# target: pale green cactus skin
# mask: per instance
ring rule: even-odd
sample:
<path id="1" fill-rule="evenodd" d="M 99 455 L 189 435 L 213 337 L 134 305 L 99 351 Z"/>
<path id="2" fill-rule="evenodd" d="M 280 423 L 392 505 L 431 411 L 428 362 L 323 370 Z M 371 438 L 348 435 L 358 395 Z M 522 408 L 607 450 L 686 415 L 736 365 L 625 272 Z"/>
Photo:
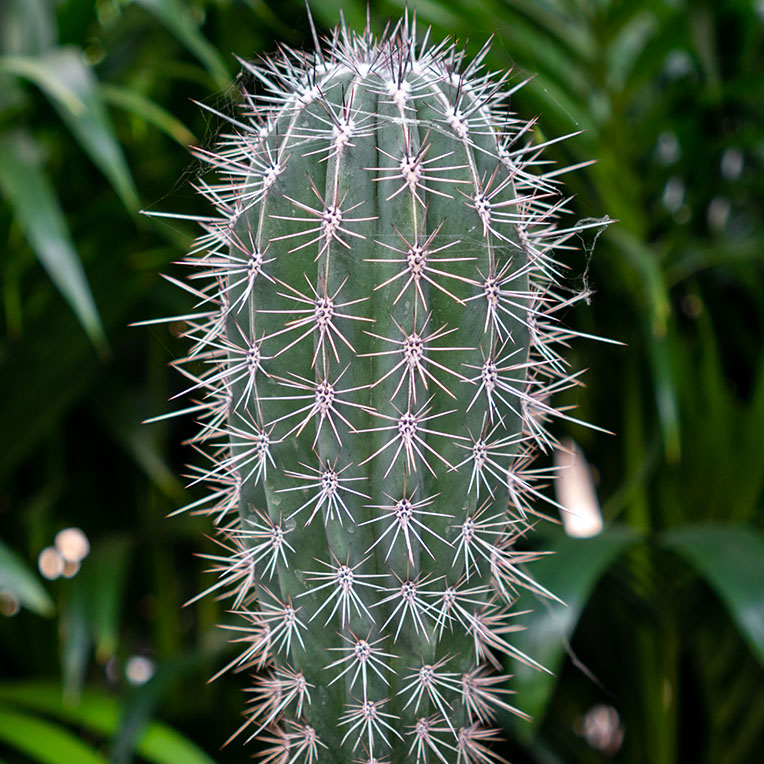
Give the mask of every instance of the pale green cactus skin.
<path id="1" fill-rule="evenodd" d="M 199 152 L 218 172 L 219 182 L 199 185 L 219 214 L 201 221 L 206 232 L 185 262 L 197 269 L 189 284 L 203 307 L 188 323 L 195 350 L 180 365 L 193 382 L 203 427 L 196 441 L 209 452 L 212 466 L 198 472 L 213 488 L 211 499 L 189 507 L 214 516 L 228 554 L 210 557 L 220 580 L 209 590 L 228 598 L 239 622 L 231 633 L 243 651 L 227 668 L 251 671 L 254 685 L 239 737 L 261 739 L 267 763 L 486 762 L 501 760 L 492 749 L 497 713 L 518 713 L 503 666 L 509 657 L 542 667 L 512 646 L 512 633 L 522 624 L 512 607 L 521 586 L 548 597 L 524 568 L 534 557 L 515 548 L 540 497 L 531 480 L 545 472 L 528 468 L 534 451 L 555 445 L 543 424 L 556 415 L 548 395 L 576 381 L 553 348 L 574 336 L 555 322 L 562 299 L 554 292 L 559 270 L 553 251 L 581 227 L 554 228 L 563 205 L 552 174 L 533 172 L 538 152 L 526 124 L 508 112 L 507 78 L 482 73 L 482 54 L 468 66 L 454 46 L 419 44 L 408 18 L 381 39 L 339 30 L 326 49 L 310 57 L 293 52 L 248 70 L 254 76 L 259 95 L 248 94 L 215 153 Z"/>

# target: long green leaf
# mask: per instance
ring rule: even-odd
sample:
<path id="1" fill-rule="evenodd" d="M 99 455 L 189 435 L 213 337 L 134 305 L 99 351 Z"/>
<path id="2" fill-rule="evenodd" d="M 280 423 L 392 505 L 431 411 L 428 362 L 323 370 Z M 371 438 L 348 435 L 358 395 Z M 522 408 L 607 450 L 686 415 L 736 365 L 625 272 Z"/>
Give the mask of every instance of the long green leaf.
<path id="1" fill-rule="evenodd" d="M 18 556 L 14 550 L 0 540 L 0 590 L 4 589 L 11 592 L 18 600 L 21 605 L 41 615 L 50 615 L 54 609 L 53 603 L 38 578 L 22 558 Z"/>
<path id="2" fill-rule="evenodd" d="M 559 672 L 570 640 L 590 595 L 600 578 L 620 553 L 637 541 L 638 537 L 628 529 L 611 527 L 599 536 L 587 539 L 577 539 L 561 536 L 548 549 L 553 553 L 533 563 L 531 569 L 536 581 L 559 597 L 566 605 L 544 600 L 538 602 L 525 630 L 514 635 L 513 644 L 554 673 Z M 513 688 L 517 690 L 520 708 L 533 717 L 536 725 L 540 723 L 556 682 L 556 676 L 537 671 L 521 663 L 511 666 L 514 673 Z M 529 724 L 517 725 L 518 734 L 527 738 L 534 733 Z"/>
<path id="3" fill-rule="evenodd" d="M 46 720 L 12 710 L 0 707 L 0 740 L 24 753 L 36 761 L 46 764 L 108 764 L 107 759 L 91 747 L 86 744 L 65 728 Z"/>
<path id="4" fill-rule="evenodd" d="M 101 94 L 107 103 L 135 114 L 156 127 L 183 146 L 186 147 L 195 142 L 195 137 L 184 124 L 165 109 L 139 92 L 113 84 L 102 84 L 100 88 Z"/>
<path id="5" fill-rule="evenodd" d="M 71 584 L 65 606 L 62 608 L 61 629 L 63 682 L 67 700 L 76 701 L 82 690 L 93 646 L 96 650 L 96 659 L 102 664 L 112 657 L 118 648 L 124 597 L 123 593 L 130 560 L 131 542 L 129 538 L 119 536 L 99 541 L 90 556 L 82 562 L 82 569 Z"/>
<path id="6" fill-rule="evenodd" d="M 679 412 L 677 384 L 672 366 L 671 345 L 671 306 L 666 285 L 661 271 L 657 254 L 627 230 L 616 230 L 611 233 L 613 241 L 641 274 L 642 284 L 647 309 L 643 315 L 647 349 L 653 376 L 653 382 L 658 416 L 663 436 L 666 455 L 670 461 L 678 461 L 680 454 L 681 426 Z"/>
<path id="7" fill-rule="evenodd" d="M 91 653 L 92 642 L 89 618 L 89 604 L 86 591 L 80 584 L 76 579 L 61 613 L 59 630 L 60 634 L 62 679 L 66 701 L 74 704 L 79 698 L 83 687 Z"/>
<path id="8" fill-rule="evenodd" d="M 188 6 L 178 0 L 135 0 L 136 4 L 142 6 L 164 24 L 204 66 L 219 88 L 224 89 L 231 84 L 231 75 L 221 55 L 201 33 L 197 25 L 190 14 Z"/>
<path id="9" fill-rule="evenodd" d="M 110 182 L 129 211 L 136 211 L 140 205 L 132 178 L 98 87 L 98 81 L 92 70 L 85 62 L 81 50 L 71 47 L 53 49 L 37 57 L 10 57 L 0 58 L 0 70 L 25 78 L 37 85 L 47 96 L 85 151 Z"/>
<path id="10" fill-rule="evenodd" d="M 170 695 L 170 691 L 182 676 L 190 671 L 198 669 L 200 662 L 208 657 L 205 653 L 196 652 L 181 655 L 163 662 L 149 681 L 137 688 L 125 705 L 118 732 L 112 742 L 111 754 L 113 764 L 128 764 L 131 760 L 134 751 L 140 749 L 139 743 L 150 719 L 155 715 L 163 699 Z"/>
<path id="11" fill-rule="evenodd" d="M 78 596 L 84 603 L 84 616 L 90 636 L 96 648 L 97 658 L 100 663 L 104 663 L 113 656 L 118 646 L 124 596 L 124 588 L 127 577 L 132 549 L 132 539 L 124 536 L 117 536 L 98 541 L 89 557 L 83 561 L 81 571 L 72 583 L 72 597 Z"/>
<path id="12" fill-rule="evenodd" d="M 66 722 L 78 724 L 91 731 L 106 736 L 113 736 L 119 731 L 122 715 L 122 707 L 116 699 L 104 693 L 90 690 L 84 691 L 77 704 L 72 705 L 64 703 L 61 687 L 55 684 L 46 682 L 0 683 L 0 703 L 25 707 L 54 716 Z M 153 764 L 215 764 L 213 760 L 193 743 L 168 726 L 156 721 L 149 723 L 137 739 L 136 753 Z"/>
<path id="13" fill-rule="evenodd" d="M 20 225 L 39 260 L 56 286 L 74 311 L 89 337 L 100 350 L 106 350 L 106 341 L 99 316 L 85 274 L 70 237 L 64 216 L 49 180 L 39 164 L 39 150 L 30 136 L 20 133 L 0 135 L 0 186 L 10 201 Z"/>
<path id="14" fill-rule="evenodd" d="M 718 594 L 756 658 L 764 665 L 764 538 L 759 531 L 742 526 L 705 525 L 679 528 L 667 532 L 664 537 L 667 546 L 686 559 Z"/>
<path id="15" fill-rule="evenodd" d="M 131 539 L 126 537 L 118 537 L 106 541 L 98 546 L 91 555 L 89 576 L 92 580 L 90 590 L 91 598 L 90 603 L 93 634 L 98 659 L 102 662 L 107 658 L 111 658 L 118 647 L 124 598 L 124 589 L 128 574 L 132 548 Z"/>
<path id="16" fill-rule="evenodd" d="M 38 54 L 53 44 L 56 36 L 56 26 L 55 7 L 47 0 L 4 0 L 0 4 L 0 54 L 21 55 Z"/>

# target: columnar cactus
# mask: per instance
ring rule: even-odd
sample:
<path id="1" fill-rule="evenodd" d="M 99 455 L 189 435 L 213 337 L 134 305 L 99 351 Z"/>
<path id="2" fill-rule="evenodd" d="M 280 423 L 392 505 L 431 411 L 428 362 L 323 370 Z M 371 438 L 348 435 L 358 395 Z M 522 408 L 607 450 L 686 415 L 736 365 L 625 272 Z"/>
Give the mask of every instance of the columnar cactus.
<path id="1" fill-rule="evenodd" d="M 229 627 L 242 651 L 225 669 L 253 672 L 250 700 L 238 737 L 261 740 L 266 763 L 490 762 L 501 759 L 491 748 L 498 713 L 522 714 L 511 698 L 505 666 L 509 657 L 542 668 L 513 645 L 512 633 L 522 626 L 512 606 L 521 587 L 547 596 L 525 569 L 534 556 L 516 548 L 544 497 L 535 481 L 548 473 L 529 465 L 535 451 L 555 444 L 544 423 L 565 414 L 550 407 L 549 395 L 577 381 L 554 348 L 574 335 L 557 323 L 558 310 L 576 298 L 558 296 L 555 251 L 585 224 L 561 229 L 555 223 L 564 206 L 554 169 L 545 173 L 531 127 L 508 112 L 508 77 L 483 72 L 484 49 L 469 65 L 454 45 L 419 43 L 409 18 L 381 37 L 351 34 L 343 27 L 312 55 L 289 50 L 257 66 L 242 62 L 254 86 L 213 151 L 197 151 L 217 171 L 217 182 L 198 181 L 198 189 L 214 204 L 216 216 L 199 218 L 204 233 L 183 263 L 194 268 L 186 289 L 199 299 L 199 312 L 185 317 L 195 347 L 178 365 L 190 380 L 202 428 L 195 441 L 210 460 L 195 476 L 213 487 L 210 497 L 187 508 L 211 514 L 221 534 L 221 554 L 208 556 L 220 577 L 208 591 L 227 598 L 238 622 Z"/>

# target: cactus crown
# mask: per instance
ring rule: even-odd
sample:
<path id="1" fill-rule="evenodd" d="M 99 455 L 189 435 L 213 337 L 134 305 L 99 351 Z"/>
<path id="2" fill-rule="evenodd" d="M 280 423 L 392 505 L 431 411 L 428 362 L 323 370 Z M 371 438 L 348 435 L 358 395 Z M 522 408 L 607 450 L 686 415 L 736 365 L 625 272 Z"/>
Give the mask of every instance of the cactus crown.
<path id="1" fill-rule="evenodd" d="M 555 220 L 566 210 L 555 170 L 545 171 L 528 124 L 508 112 L 508 77 L 483 72 L 487 46 L 469 64 L 454 44 L 417 42 L 414 19 L 408 17 L 381 37 L 350 34 L 343 24 L 312 56 L 289 49 L 257 66 L 242 62 L 255 84 L 228 125 L 215 152 L 196 150 L 217 171 L 217 181 L 196 184 L 216 209 L 216 216 L 198 218 L 204 232 L 182 264 L 194 268 L 186 289 L 199 300 L 198 312 L 184 317 L 194 349 L 176 365 L 190 380 L 202 429 L 194 440 L 211 461 L 195 477 L 213 486 L 209 497 L 186 508 L 213 516 L 221 537 L 221 554 L 207 556 L 219 579 L 208 591 L 227 598 L 239 621 L 230 627 L 241 652 L 225 669 L 254 671 L 250 705 L 237 735 L 262 740 L 264 761 L 282 764 L 297 762 L 487 762 L 500 760 L 491 748 L 498 713 L 522 714 L 510 701 L 503 665 L 507 656 L 542 668 L 512 645 L 512 632 L 519 628 L 512 606 L 521 587 L 550 597 L 525 570 L 533 555 L 516 548 L 544 497 L 535 482 L 548 472 L 530 466 L 533 454 L 556 444 L 544 427 L 551 417 L 568 417 L 550 406 L 549 395 L 577 382 L 555 349 L 576 334 L 557 323 L 559 309 L 582 296 L 560 297 L 557 251 L 585 224 L 560 229 Z"/>

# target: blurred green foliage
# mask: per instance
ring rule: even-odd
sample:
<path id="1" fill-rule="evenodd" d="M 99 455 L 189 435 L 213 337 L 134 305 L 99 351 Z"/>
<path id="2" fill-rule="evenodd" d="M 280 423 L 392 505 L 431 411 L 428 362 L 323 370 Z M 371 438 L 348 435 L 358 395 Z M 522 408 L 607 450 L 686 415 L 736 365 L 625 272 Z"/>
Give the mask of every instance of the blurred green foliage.
<path id="1" fill-rule="evenodd" d="M 518 706 L 534 711 L 535 723 L 512 724 L 507 754 L 513 762 L 686 762 L 748 764 L 764 750 L 764 537 L 762 533 L 764 398 L 764 224 L 764 12 L 756 0 L 409 0 L 421 26 L 433 25 L 433 37 L 455 34 L 474 52 L 494 33 L 491 68 L 514 67 L 516 81 L 535 75 L 511 103 L 523 118 L 540 117 L 533 140 L 584 130 L 547 151 L 560 168 L 596 159 L 595 165 L 564 176 L 578 217 L 609 215 L 620 222 L 570 255 L 571 289 L 591 285 L 595 296 L 565 318 L 576 329 L 622 340 L 626 348 L 581 341 L 570 352 L 573 366 L 588 368 L 587 387 L 564 394 L 580 416 L 617 433 L 617 438 L 569 427 L 596 469 L 607 530 L 595 539 L 574 542 L 552 526 L 540 527 L 538 545 L 558 552 L 537 563 L 536 576 L 567 601 L 568 608 L 528 601 L 537 611 L 521 639 L 557 673 L 555 679 L 515 670 Z M 189 184 L 200 171 L 185 146 L 213 142 L 216 121 L 191 101 L 229 110 L 235 98 L 236 58 L 263 55 L 280 43 L 310 47 L 306 14 L 299 0 L 4 0 L 0 5 L 0 204 L 2 323 L 0 350 L 0 760 L 12 764 L 32 761 L 193 763 L 242 761 L 240 748 L 218 748 L 236 726 L 244 700 L 236 676 L 206 684 L 226 655 L 223 605 L 206 599 L 185 610 L 181 604 L 205 586 L 204 565 L 192 555 L 213 550 L 203 518 L 165 516 L 190 498 L 178 477 L 195 454 L 179 445 L 194 429 L 190 421 L 140 422 L 165 411 L 182 382 L 165 364 L 184 353 L 174 324 L 130 329 L 128 323 L 187 311 L 189 299 L 161 279 L 195 236 L 193 227 L 139 216 L 138 208 L 203 211 Z M 37 557 L 67 525 L 83 528 L 93 549 L 74 576 L 42 581 Z M 364 25 L 367 8 L 356 0 L 314 0 L 312 13 L 325 29 L 338 21 L 340 6 L 351 25 Z M 586 712 L 603 703 L 618 710 L 623 742 L 587 736 Z M 401 12 L 403 3 L 370 3 L 374 27 Z"/>

